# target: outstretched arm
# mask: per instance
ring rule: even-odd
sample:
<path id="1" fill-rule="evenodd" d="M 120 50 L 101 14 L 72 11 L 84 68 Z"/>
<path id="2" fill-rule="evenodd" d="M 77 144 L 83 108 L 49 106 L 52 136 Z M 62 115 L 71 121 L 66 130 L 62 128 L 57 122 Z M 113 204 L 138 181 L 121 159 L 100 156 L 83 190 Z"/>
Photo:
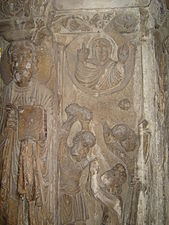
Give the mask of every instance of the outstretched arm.
<path id="1" fill-rule="evenodd" d="M 72 126 L 77 120 L 77 117 L 72 115 L 73 116 L 69 116 L 65 122 L 63 123 L 61 131 L 62 137 L 63 135 L 68 137 L 69 134 Z"/>

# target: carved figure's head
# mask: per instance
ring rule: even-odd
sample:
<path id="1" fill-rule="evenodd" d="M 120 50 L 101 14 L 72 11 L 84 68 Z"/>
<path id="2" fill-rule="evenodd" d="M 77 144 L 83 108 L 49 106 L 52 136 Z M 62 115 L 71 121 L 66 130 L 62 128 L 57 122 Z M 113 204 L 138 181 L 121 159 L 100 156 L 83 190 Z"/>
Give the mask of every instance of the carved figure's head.
<path id="1" fill-rule="evenodd" d="M 91 112 L 85 107 L 83 107 L 77 104 L 77 103 L 73 103 L 69 105 L 68 105 L 65 110 L 65 111 L 67 115 L 67 117 L 69 117 L 76 116 L 79 120 L 83 121 L 81 120 L 86 121 L 91 121 L 93 117 L 92 112 Z"/>
<path id="2" fill-rule="evenodd" d="M 122 146 L 125 150 L 127 152 L 131 152 L 135 150 L 138 145 L 138 137 L 135 133 L 128 125 L 124 124 L 117 124 L 119 125 L 115 125 L 111 130 L 111 134 Z"/>
<path id="3" fill-rule="evenodd" d="M 92 47 L 93 55 L 96 59 L 99 62 L 97 63 L 104 64 L 107 60 L 107 59 L 111 57 L 112 50 L 112 46 L 109 40 L 108 40 L 104 38 L 98 38 L 100 39 L 96 39 L 93 43 Z"/>
<path id="4" fill-rule="evenodd" d="M 92 148 L 96 143 L 96 139 L 92 132 L 88 131 L 81 131 L 76 134 L 76 135 L 73 139 L 73 147 L 71 149 L 71 154 L 74 158 L 77 162 L 81 161 L 83 158 L 84 160 L 89 152 L 90 148 Z"/>
<path id="5" fill-rule="evenodd" d="M 112 136 L 114 136 L 117 140 L 122 141 L 126 140 L 127 139 L 129 135 L 130 129 L 126 124 L 118 124 L 114 126 L 111 130 Z"/>
<path id="6" fill-rule="evenodd" d="M 82 126 L 82 129 L 87 130 L 88 130 L 89 124 L 93 117 L 93 116 L 92 112 L 88 111 L 90 110 L 85 107 L 82 107 L 79 105 L 75 103 L 71 103 L 73 104 L 68 105 L 65 110 L 66 113 L 68 118 L 75 117 L 76 117 L 77 121 L 78 119 Z"/>
<path id="7" fill-rule="evenodd" d="M 15 80 L 16 84 L 21 87 L 25 87 L 28 85 L 33 73 L 34 68 L 35 54 L 35 48 L 33 44 L 29 41 L 26 40 L 22 41 L 18 41 L 12 42 L 10 46 L 9 47 L 8 52 L 9 62 L 11 67 L 11 71 Z"/>
<path id="8" fill-rule="evenodd" d="M 127 175 L 126 170 L 124 166 L 121 164 L 119 163 L 115 165 L 112 169 L 107 171 L 102 174 L 101 179 L 105 186 L 110 192 L 114 192 L 118 191 L 119 194 L 121 191 L 122 184 L 124 184 L 125 183 L 127 179 Z"/>

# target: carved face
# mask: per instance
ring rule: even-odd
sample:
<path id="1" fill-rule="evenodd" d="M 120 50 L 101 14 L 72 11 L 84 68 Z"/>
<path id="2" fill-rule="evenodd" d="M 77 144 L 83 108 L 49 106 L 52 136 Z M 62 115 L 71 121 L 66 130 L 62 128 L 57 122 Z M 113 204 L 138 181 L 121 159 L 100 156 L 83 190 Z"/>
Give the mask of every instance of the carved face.
<path id="1" fill-rule="evenodd" d="M 85 159 L 90 149 L 90 148 L 94 146 L 96 142 L 95 136 L 91 132 L 87 131 L 81 131 L 80 133 L 79 131 L 73 139 L 73 147 L 71 149 L 71 153 L 75 160 L 78 161 L 82 161 L 80 160 Z"/>
<path id="2" fill-rule="evenodd" d="M 106 46 L 96 46 L 95 53 L 96 53 L 96 57 L 97 61 L 101 63 L 101 64 L 105 62 L 108 58 L 109 54 L 108 56 L 108 50 Z"/>
<path id="3" fill-rule="evenodd" d="M 14 78 L 17 85 L 21 87 L 25 87 L 28 86 L 30 80 L 32 76 L 32 64 L 33 60 L 32 51 L 29 49 L 17 49 L 17 51 L 12 52 L 11 59 L 12 63 L 11 67 Z"/>
<path id="4" fill-rule="evenodd" d="M 114 136 L 117 140 L 122 141 L 126 140 L 128 136 L 129 131 L 129 127 L 128 129 L 127 125 L 123 124 L 117 124 L 119 125 L 114 126 L 111 131 L 112 131 L 112 136 Z"/>
<path id="5" fill-rule="evenodd" d="M 71 150 L 71 153 L 74 159 L 79 162 L 87 157 L 87 155 L 89 152 L 89 147 L 84 147 L 80 141 L 79 143 L 75 143 L 77 144 L 73 146 Z"/>
<path id="6" fill-rule="evenodd" d="M 101 38 L 97 40 L 96 40 L 93 46 L 94 50 L 94 52 L 96 59 L 99 64 L 104 64 L 110 56 L 111 50 L 112 52 L 112 47 L 109 41 L 105 39 Z"/>

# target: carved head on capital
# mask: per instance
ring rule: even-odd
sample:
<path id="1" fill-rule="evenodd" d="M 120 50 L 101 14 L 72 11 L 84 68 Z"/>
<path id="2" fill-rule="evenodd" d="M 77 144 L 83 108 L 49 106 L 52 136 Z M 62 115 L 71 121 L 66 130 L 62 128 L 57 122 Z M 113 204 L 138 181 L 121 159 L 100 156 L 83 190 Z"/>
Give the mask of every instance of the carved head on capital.
<path id="1" fill-rule="evenodd" d="M 8 54 L 9 62 L 11 70 L 14 80 L 17 85 L 21 87 L 25 87 L 28 86 L 29 82 L 30 81 L 32 76 L 35 71 L 36 60 L 35 51 L 35 47 L 32 42 L 25 40 L 23 41 L 15 41 L 11 43 L 8 49 Z"/>

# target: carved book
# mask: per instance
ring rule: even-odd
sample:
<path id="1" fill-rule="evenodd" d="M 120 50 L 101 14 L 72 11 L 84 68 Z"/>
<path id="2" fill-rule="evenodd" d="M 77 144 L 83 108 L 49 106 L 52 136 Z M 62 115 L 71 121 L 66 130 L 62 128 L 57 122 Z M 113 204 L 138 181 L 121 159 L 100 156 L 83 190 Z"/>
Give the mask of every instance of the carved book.
<path id="1" fill-rule="evenodd" d="M 19 106 L 18 109 L 19 120 L 18 121 L 18 135 L 20 142 L 21 140 L 32 139 L 36 141 L 43 139 L 47 137 L 47 126 L 46 122 L 47 120 L 47 116 L 45 110 L 40 106 L 33 106 L 27 105 L 29 106 Z"/>

